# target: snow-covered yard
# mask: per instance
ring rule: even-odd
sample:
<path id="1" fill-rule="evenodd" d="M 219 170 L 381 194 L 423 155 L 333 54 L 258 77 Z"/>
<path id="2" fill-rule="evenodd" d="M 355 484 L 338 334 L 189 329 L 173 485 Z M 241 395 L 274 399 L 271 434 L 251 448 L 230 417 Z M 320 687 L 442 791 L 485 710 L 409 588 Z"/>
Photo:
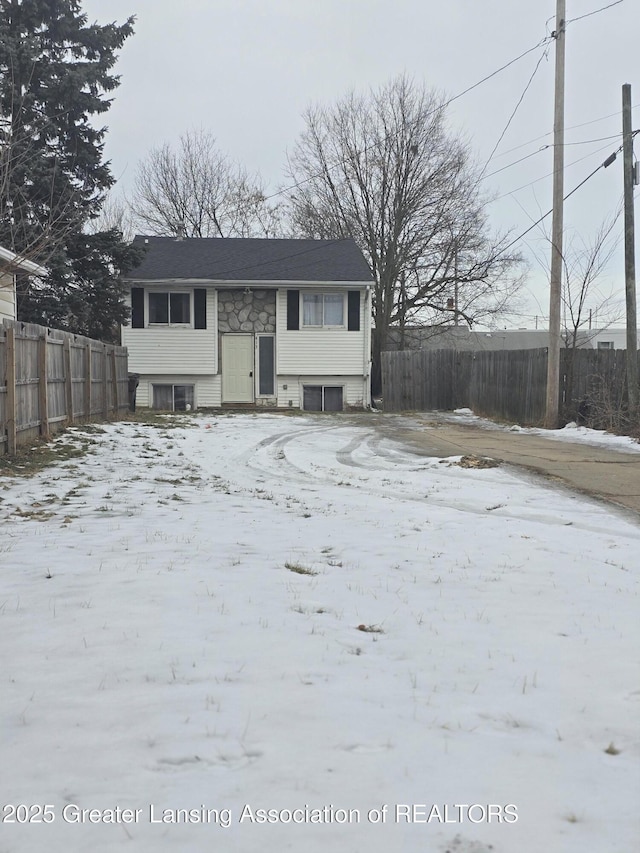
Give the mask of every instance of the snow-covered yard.
<path id="1" fill-rule="evenodd" d="M 402 853 L 631 853 L 640 840 L 638 559 L 640 526 L 597 504 L 496 468 L 476 469 L 418 456 L 345 418 L 248 415 L 195 417 L 178 427 L 115 423 L 94 436 L 90 454 L 51 466 L 30 478 L 0 477 L 1 784 L 0 852 L 83 851 L 273 851 Z M 81 440 L 80 428 L 61 441 Z"/>

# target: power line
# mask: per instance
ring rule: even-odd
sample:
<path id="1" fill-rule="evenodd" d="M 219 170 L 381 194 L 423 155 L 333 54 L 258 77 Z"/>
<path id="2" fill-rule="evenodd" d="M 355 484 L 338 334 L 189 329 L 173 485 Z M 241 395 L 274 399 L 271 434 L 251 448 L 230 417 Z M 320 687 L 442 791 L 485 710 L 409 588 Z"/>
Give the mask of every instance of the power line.
<path id="1" fill-rule="evenodd" d="M 219 275 L 226 275 L 248 269 L 254 269 L 260 267 L 267 266 L 274 262 L 298 257 L 318 251 L 332 245 L 342 242 L 343 238 L 333 240 L 323 241 L 323 246 L 315 246 L 293 253 L 288 253 L 280 258 L 255 264 L 223 270 Z M 550 209 L 514 240 L 503 249 L 500 254 L 504 254 L 510 248 L 518 242 L 551 214 L 552 209 Z M 605 167 L 605 163 L 609 164 L 610 158 L 606 159 L 563 198 L 566 200 L 571 196 L 602 168 Z M 525 188 L 549 176 L 550 173 L 524 186 L 498 197 L 499 199 Z M 599 153 L 607 146 L 589 154 L 584 157 L 572 162 L 568 166 L 576 165 L 594 154 Z M 622 145 L 611 155 L 615 160 L 615 156 L 622 150 Z M 635 130 L 634 136 L 640 132 Z M 544 146 L 546 148 L 552 146 Z M 490 177 L 490 174 L 485 177 Z M 544 148 L 539 150 L 545 150 Z"/>
<path id="2" fill-rule="evenodd" d="M 502 251 L 502 253 L 506 252 L 513 245 L 518 242 L 538 225 L 554 211 L 550 209 L 514 240 L 505 247 Z M 601 164 L 594 170 L 569 193 L 563 197 L 563 201 L 565 201 L 572 195 L 603 167 L 605 163 Z"/>
<path id="3" fill-rule="evenodd" d="M 520 144 L 512 148 L 508 149 L 500 154 L 496 155 L 495 159 L 503 157 L 510 153 L 512 153 L 549 136 L 553 135 L 553 131 L 549 131 L 526 142 Z M 621 115 L 621 111 L 616 112 L 585 122 L 565 128 L 565 130 L 572 130 L 598 123 L 607 119 Z M 639 108 L 640 104 L 636 104 L 633 108 Z M 583 144 L 581 143 L 564 143 L 567 144 Z"/>
<path id="4" fill-rule="evenodd" d="M 486 175 L 481 176 L 483 181 L 510 168 L 540 153 L 553 147 L 551 144 L 547 144 L 532 152 Z M 618 133 L 611 136 L 588 140 L 570 143 L 564 143 L 564 147 L 591 144 L 602 141 L 607 141 L 618 138 L 622 134 Z M 568 165 L 573 165 L 583 160 L 604 149 L 604 147 L 595 152 L 592 152 L 579 160 L 575 161 Z M 545 175 L 532 183 L 542 180 L 550 175 Z M 532 184 L 528 184 L 518 189 L 521 189 Z M 501 195 L 499 198 L 505 197 Z M 509 192 L 504 195 L 509 195 Z M 510 192 L 516 192 L 516 190 Z"/>
<path id="5" fill-rule="evenodd" d="M 565 22 L 565 25 L 575 22 L 599 13 L 608 9 L 612 7 L 620 4 L 624 0 L 617 0 L 605 6 L 580 16 L 570 19 Z M 556 17 L 553 15 L 546 20 L 545 25 L 548 29 L 548 23 Z"/>
<path id="6" fill-rule="evenodd" d="M 529 89 L 538 70 L 542 62 L 548 55 L 548 47 L 539 58 L 532 73 L 519 98 L 507 122 L 481 172 L 480 179 L 482 179 L 488 165 L 491 161 L 495 153 L 513 120 L 526 94 Z"/>
<path id="7" fill-rule="evenodd" d="M 481 85 L 499 74 L 539 48 L 548 44 L 554 37 L 550 34 L 541 39 L 537 44 L 526 50 L 494 71 L 479 80 L 475 83 L 450 98 L 436 109 L 443 109 L 460 98 L 477 88 Z M 543 53 L 535 67 L 534 71 L 517 104 L 508 122 L 484 168 L 485 168 L 494 156 L 497 146 L 503 137 L 511 122 L 543 59 L 548 54 L 548 47 Z M 307 178 L 303 179 L 265 196 L 263 200 L 267 201 L 290 192 L 308 183 L 318 177 L 322 177 L 320 172 Z M 501 157 L 541 139 L 545 138 L 554 132 L 550 131 L 527 142 L 508 150 L 497 156 Z M 589 125 L 620 114 L 620 111 L 583 123 L 567 128 L 568 130 L 575 129 Z M 616 0 L 616 2 L 580 17 L 572 20 L 579 20 L 583 17 L 587 17 L 609 8 L 624 1 L 622 0 Z M 512 166 L 540 152 L 536 151 L 524 158 L 511 164 Z M 588 144 L 584 143 L 576 142 L 578 143 L 565 143 L 568 145 Z M 515 192 L 532 184 L 528 184 L 511 192 Z M 369 148 L 364 148 L 360 153 L 365 153 Z M 511 193 L 507 193 L 497 198 L 501 198 Z"/>
<path id="8" fill-rule="evenodd" d="M 546 45 L 555 37 L 550 33 L 533 46 L 441 104 L 431 112 L 443 109 L 507 69 L 531 53 Z M 526 94 L 543 60 L 548 55 L 548 46 L 541 56 L 489 158 L 485 164 L 481 178 L 488 164 L 492 159 Z M 322 175 L 318 173 L 293 184 L 264 197 L 266 201 L 292 191 Z M 613 3 L 576 18 L 568 20 L 567 24 L 580 20 L 620 4 L 624 0 L 616 0 Z M 529 228 L 502 250 L 502 254 L 520 240 L 550 214 L 550 210 Z M 546 146 L 486 176 L 487 178 L 528 159 L 543 150 L 552 146 Z M 571 196 L 603 167 L 603 162 L 597 168 L 564 197 L 564 201 Z M 288 254 L 287 259 L 315 251 L 321 247 L 313 247 L 298 253 Z M 497 198 L 502 198 L 527 187 L 549 176 L 545 176 Z M 619 112 L 576 126 L 574 128 L 585 126 L 619 114 Z M 246 267 L 225 270 L 222 274 L 240 271 Z M 588 144 L 589 140 L 584 142 L 565 143 L 569 145 Z M 331 245 L 341 242 L 341 240 L 328 241 L 325 245 Z M 252 266 L 253 268 L 266 265 L 270 262 L 263 262 Z M 531 141 L 536 141 L 549 135 L 548 133 Z M 499 156 L 504 156 L 517 148 L 513 148 Z M 590 155 L 568 165 L 573 165 L 590 156 Z M 365 153 L 369 150 L 366 146 L 360 153 Z M 532 143 L 525 143 L 520 148 Z"/>
<path id="9" fill-rule="evenodd" d="M 545 145 L 540 148 L 517 160 L 486 175 L 482 175 L 482 180 L 486 180 L 514 166 L 519 164 L 544 151 L 549 149 L 551 145 Z"/>
<path id="10" fill-rule="evenodd" d="M 570 197 L 597 173 L 600 169 L 605 168 L 614 160 L 619 152 L 623 150 L 621 145 L 616 151 L 611 154 L 608 158 L 599 165 L 566 195 L 562 198 L 564 202 Z M 500 254 L 504 254 L 510 248 L 518 242 L 538 225 L 554 211 L 550 209 L 537 220 L 528 228 L 506 246 L 502 250 Z M 640 131 L 635 131 L 633 134 L 634 138 Z"/>
<path id="11" fill-rule="evenodd" d="M 574 142 L 568 142 L 564 143 L 565 147 L 568 146 L 572 146 L 588 144 L 615 139 L 621 136 L 621 132 L 614 134 L 609 136 L 580 141 Z"/>
<path id="12" fill-rule="evenodd" d="M 535 184 L 553 175 L 553 171 L 542 176 L 512 190 L 504 193 L 490 200 L 493 202 L 514 194 Z M 607 149 L 609 146 L 604 146 L 566 165 L 566 169 L 581 162 Z"/>
<path id="13" fill-rule="evenodd" d="M 453 96 L 441 104 L 431 112 L 427 114 L 426 118 L 433 113 L 446 108 L 452 103 L 475 89 L 511 66 L 526 56 L 544 45 L 551 40 L 551 36 L 545 36 L 542 40 L 516 57 L 457 94 Z M 318 173 L 307 178 L 301 180 L 279 190 L 264 197 L 265 202 L 266 201 L 292 191 L 322 175 L 322 173 Z M 366 146 L 357 154 L 364 154 L 375 145 L 370 146 Z M 385 141 L 390 137 L 386 136 L 381 142 Z M 381 143 L 374 143 L 378 145 Z"/>
<path id="14" fill-rule="evenodd" d="M 546 36 L 531 48 L 525 51 L 517 57 L 483 78 L 476 83 L 449 99 L 443 106 L 447 106 L 464 95 L 473 90 L 485 82 L 508 68 L 530 53 L 544 45 L 551 40 L 551 36 Z"/>
<path id="15" fill-rule="evenodd" d="M 600 8 L 593 11 L 574 18 L 568 19 L 566 22 L 567 25 L 599 13 L 620 4 L 624 0 L 614 0 L 616 1 L 611 3 L 606 6 Z"/>
<path id="16" fill-rule="evenodd" d="M 343 238 L 333 240 L 323 241 L 323 246 L 313 246 L 294 253 L 288 253 L 280 258 L 249 265 L 228 269 L 218 273 L 218 275 L 225 275 L 247 269 L 254 269 L 260 267 L 267 266 L 278 261 L 286 260 L 319 251 L 329 246 L 337 244 L 343 241 Z M 564 197 L 565 202 L 570 197 L 598 172 L 602 168 L 609 164 L 622 149 L 621 145 L 615 152 L 588 175 L 566 195 Z M 503 254 L 510 248 L 518 242 L 552 213 L 552 208 L 521 234 L 501 250 L 500 254 Z M 640 132 L 635 130 L 634 136 Z"/>

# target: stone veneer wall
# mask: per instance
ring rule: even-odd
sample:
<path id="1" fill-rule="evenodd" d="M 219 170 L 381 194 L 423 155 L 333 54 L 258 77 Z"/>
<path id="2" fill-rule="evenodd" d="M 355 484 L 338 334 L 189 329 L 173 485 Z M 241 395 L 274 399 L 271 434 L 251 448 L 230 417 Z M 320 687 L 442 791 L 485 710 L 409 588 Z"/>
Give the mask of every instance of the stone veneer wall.
<path id="1" fill-rule="evenodd" d="M 230 332 L 275 333 L 276 327 L 276 290 L 254 290 L 248 293 L 238 289 L 218 290 L 218 332 L 223 333 Z"/>

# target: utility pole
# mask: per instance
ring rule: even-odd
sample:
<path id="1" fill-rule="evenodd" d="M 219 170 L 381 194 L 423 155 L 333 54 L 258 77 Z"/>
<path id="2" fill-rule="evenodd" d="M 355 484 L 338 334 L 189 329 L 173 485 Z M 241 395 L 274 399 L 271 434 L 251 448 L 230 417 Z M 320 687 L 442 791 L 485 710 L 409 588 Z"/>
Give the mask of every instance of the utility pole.
<path id="1" fill-rule="evenodd" d="M 454 244 L 454 325 L 459 325 L 458 306 L 459 293 L 458 274 L 458 241 L 456 236 Z"/>
<path id="2" fill-rule="evenodd" d="M 633 419 L 638 415 L 638 363 L 636 298 L 634 234 L 634 212 L 633 189 L 634 182 L 632 117 L 631 102 L 631 84 L 623 84 L 622 89 L 624 203 L 626 318 L 626 345 L 628 408 Z"/>
<path id="3" fill-rule="evenodd" d="M 561 333 L 560 320 L 562 285 L 563 243 L 564 150 L 564 86 L 566 5 L 565 0 L 557 0 L 555 37 L 556 41 L 555 60 L 554 152 L 552 240 L 550 282 L 549 336 L 546 407 L 545 426 L 549 429 L 557 428 L 559 413 L 559 390 Z"/>

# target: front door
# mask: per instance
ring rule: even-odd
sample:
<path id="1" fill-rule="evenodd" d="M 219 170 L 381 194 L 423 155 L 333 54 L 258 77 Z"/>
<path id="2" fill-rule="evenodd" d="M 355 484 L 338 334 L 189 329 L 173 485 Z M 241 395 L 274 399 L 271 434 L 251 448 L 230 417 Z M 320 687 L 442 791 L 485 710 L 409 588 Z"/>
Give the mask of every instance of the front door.
<path id="1" fill-rule="evenodd" d="M 223 402 L 249 403 L 254 401 L 254 340 L 253 335 L 227 334 L 221 336 L 222 342 L 222 398 Z"/>

